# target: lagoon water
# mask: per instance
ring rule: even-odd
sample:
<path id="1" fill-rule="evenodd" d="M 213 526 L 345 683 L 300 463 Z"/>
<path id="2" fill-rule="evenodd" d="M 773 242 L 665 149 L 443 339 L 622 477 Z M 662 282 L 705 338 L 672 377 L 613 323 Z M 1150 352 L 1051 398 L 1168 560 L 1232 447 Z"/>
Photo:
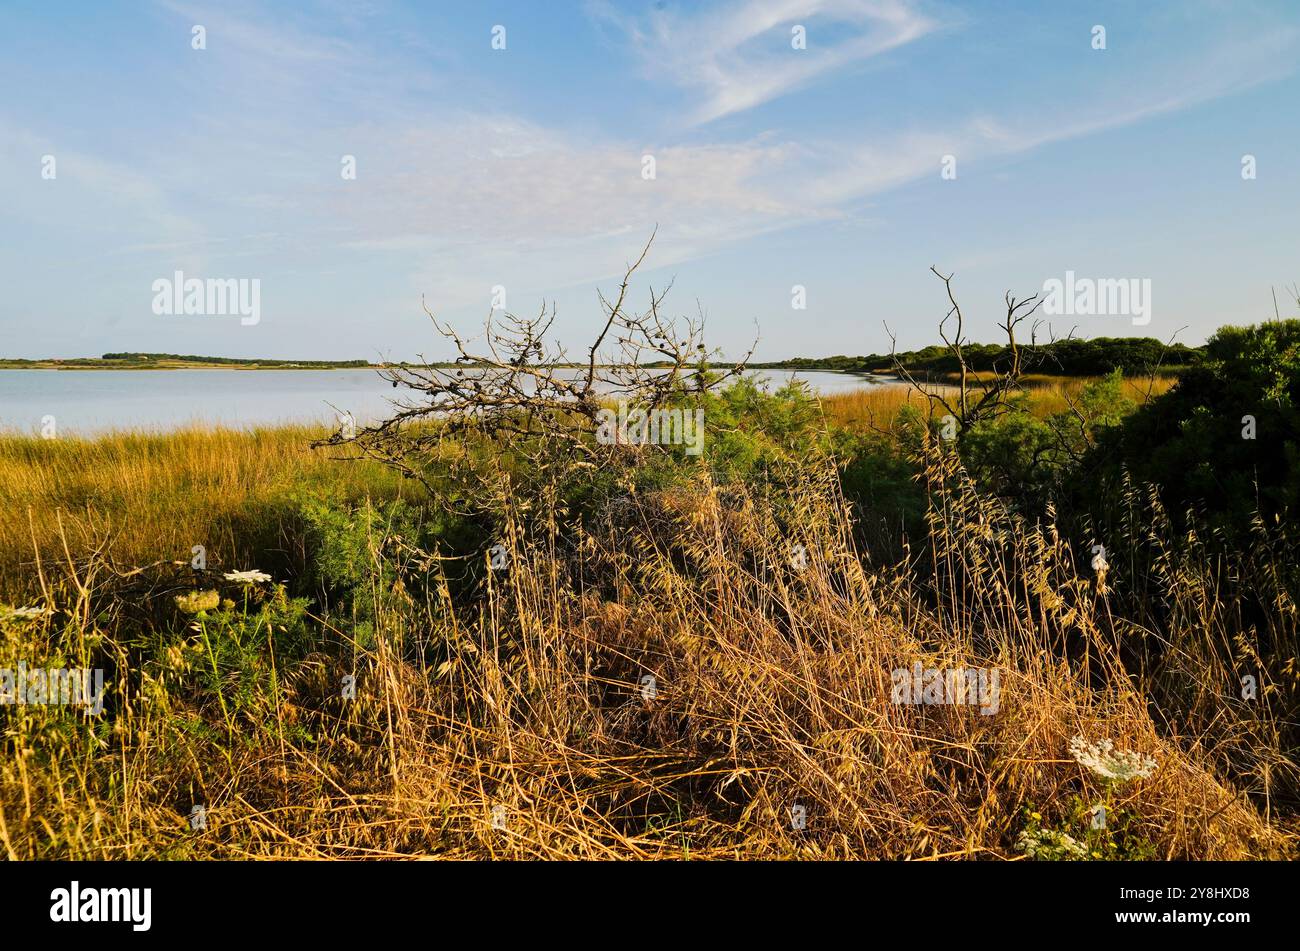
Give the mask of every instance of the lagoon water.
<path id="1" fill-rule="evenodd" d="M 374 370 L 197 370 L 0 370 L 0 430 L 39 433 L 46 417 L 53 417 L 59 433 L 86 435 L 115 429 L 166 430 L 192 425 L 246 428 L 287 423 L 333 422 L 339 412 L 350 412 L 361 425 L 388 415 L 392 399 L 413 393 L 391 387 Z M 757 370 L 751 375 L 778 387 L 792 376 L 805 381 L 823 395 L 879 384 L 856 374 Z"/>

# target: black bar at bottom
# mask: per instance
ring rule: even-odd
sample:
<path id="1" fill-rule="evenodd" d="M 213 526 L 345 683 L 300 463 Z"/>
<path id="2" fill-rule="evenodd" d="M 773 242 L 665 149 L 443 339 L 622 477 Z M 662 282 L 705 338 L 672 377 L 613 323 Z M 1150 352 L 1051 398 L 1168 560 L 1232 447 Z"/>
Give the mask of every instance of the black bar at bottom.
<path id="1" fill-rule="evenodd" d="M 7 938 L 36 931 L 82 939 L 105 933 L 127 941 L 182 937 L 362 940 L 419 929 L 435 942 L 481 934 L 484 939 L 557 937 L 618 938 L 639 943 L 683 939 L 710 921 L 720 937 L 771 937 L 776 929 L 799 936 L 904 933 L 992 938 L 1005 926 L 1025 935 L 1091 934 L 1201 932 L 1227 939 L 1261 925 L 1277 928 L 1292 921 L 1293 867 L 1278 863 L 1024 863 L 1006 863 L 518 863 L 382 862 L 0 863 L 0 901 Z"/>

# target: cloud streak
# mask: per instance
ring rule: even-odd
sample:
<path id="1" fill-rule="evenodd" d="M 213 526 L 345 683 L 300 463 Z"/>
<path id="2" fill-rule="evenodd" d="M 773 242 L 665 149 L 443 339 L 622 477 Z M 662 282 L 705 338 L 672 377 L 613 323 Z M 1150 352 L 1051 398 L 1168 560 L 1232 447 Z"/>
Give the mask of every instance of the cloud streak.
<path id="1" fill-rule="evenodd" d="M 647 77 L 677 83 L 703 100 L 690 118 L 691 124 L 701 124 L 750 109 L 794 92 L 830 74 L 907 45 L 941 28 L 940 22 L 924 14 L 909 0 L 742 0 L 721 8 L 687 14 L 665 10 L 653 11 L 641 18 L 625 16 L 606 4 L 595 8 L 598 16 L 620 29 L 639 57 Z M 803 25 L 808 33 L 806 49 L 793 49 L 791 29 Z"/>

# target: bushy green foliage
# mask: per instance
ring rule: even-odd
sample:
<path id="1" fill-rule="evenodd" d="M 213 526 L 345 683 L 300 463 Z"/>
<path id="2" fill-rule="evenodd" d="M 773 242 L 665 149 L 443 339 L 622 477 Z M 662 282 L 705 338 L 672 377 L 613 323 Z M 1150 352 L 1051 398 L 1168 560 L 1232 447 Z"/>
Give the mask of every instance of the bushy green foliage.
<path id="1" fill-rule="evenodd" d="M 706 404 L 708 436 L 705 455 L 716 480 L 755 484 L 770 483 L 773 466 L 785 473 L 798 470 L 813 455 L 831 455 L 839 469 L 843 494 L 857 511 L 859 527 L 869 549 L 886 558 L 898 555 L 900 538 L 922 529 L 925 505 L 924 494 L 915 479 L 917 468 L 897 441 L 882 433 L 853 431 L 825 425 L 817 399 L 805 382 L 793 380 L 775 389 L 743 378 L 710 398 Z"/>
<path id="2" fill-rule="evenodd" d="M 476 556 L 494 538 L 489 524 L 442 508 L 414 505 L 398 500 L 377 504 L 369 500 L 351 504 L 339 498 L 305 494 L 298 501 L 307 555 L 307 572 L 301 580 L 304 589 L 321 601 L 323 609 L 337 616 L 344 616 L 361 644 L 368 644 L 375 628 L 376 612 L 392 605 L 397 591 L 420 588 L 444 580 L 455 590 L 472 583 Z M 427 563 L 418 571 L 407 570 L 411 563 L 429 554 L 459 567 L 452 572 L 433 572 Z"/>
<path id="3" fill-rule="evenodd" d="M 1067 801 L 1064 815 L 1055 823 L 1049 823 L 1037 809 L 1027 806 L 1024 811 L 1025 825 L 1017 837 L 1016 848 L 1029 858 L 1040 861 L 1141 861 L 1154 859 L 1156 855 L 1153 846 L 1138 830 L 1133 816 L 1124 810 L 1106 809 L 1104 824 L 1095 822 L 1097 804 L 1089 805 L 1077 794 Z"/>
<path id="4" fill-rule="evenodd" d="M 917 479 L 917 465 L 891 439 L 878 433 L 853 433 L 837 430 L 832 433 L 834 454 L 840 466 L 842 490 L 847 500 L 854 505 L 858 523 L 870 551 L 883 560 L 897 558 L 902 554 L 901 542 L 904 537 L 919 537 L 924 525 L 925 494 Z"/>
<path id="5" fill-rule="evenodd" d="M 1125 468 L 1137 482 L 1159 484 L 1163 501 L 1175 514 L 1194 504 L 1220 525 L 1243 530 L 1257 511 L 1270 518 L 1293 514 L 1300 499 L 1300 471 L 1296 449 L 1300 430 L 1297 401 L 1300 396 L 1300 320 L 1289 320 L 1248 327 L 1224 327 L 1208 341 L 1205 363 L 1184 373 L 1174 388 L 1137 411 L 1099 447 L 1090 461 L 1113 484 Z"/>
<path id="6" fill-rule="evenodd" d="M 821 416 L 817 401 L 805 383 L 792 380 L 773 391 L 744 377 L 717 393 L 707 395 L 704 405 L 706 427 L 705 456 L 717 479 L 724 481 L 739 481 L 751 477 L 778 459 L 804 456 L 821 440 Z"/>
<path id="7" fill-rule="evenodd" d="M 283 585 L 276 585 L 269 592 L 251 588 L 246 589 L 240 602 L 226 598 L 216 610 L 200 610 L 190 625 L 199 653 L 194 662 L 196 682 L 200 691 L 216 700 L 224 718 L 233 729 L 238 720 L 255 723 L 273 717 L 280 688 L 277 665 L 293 664 L 303 658 L 318 635 L 306 624 L 307 599 L 287 598 Z"/>
<path id="8" fill-rule="evenodd" d="M 1137 404 L 1124 393 L 1122 372 L 1117 370 L 1085 386 L 1071 408 L 1041 419 L 1031 412 L 1028 395 L 1021 394 L 1008 400 L 1009 413 L 981 422 L 962 435 L 960 446 L 966 468 L 981 487 L 1023 507 L 1040 507 L 1051 498 L 1059 501 L 1063 484 L 1079 478 L 1079 465 L 1092 446 L 1133 412 Z"/>

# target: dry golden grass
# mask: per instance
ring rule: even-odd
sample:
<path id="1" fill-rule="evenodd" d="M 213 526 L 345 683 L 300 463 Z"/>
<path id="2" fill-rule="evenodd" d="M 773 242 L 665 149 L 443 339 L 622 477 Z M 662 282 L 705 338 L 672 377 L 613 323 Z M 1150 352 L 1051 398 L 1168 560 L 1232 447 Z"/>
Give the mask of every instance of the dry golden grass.
<path id="1" fill-rule="evenodd" d="M 822 404 L 828 423 L 856 430 L 871 428 L 887 429 L 903 405 L 911 405 L 923 413 L 928 405 L 926 399 L 906 384 L 891 383 L 867 386 L 861 389 L 822 397 Z M 1091 377 L 1058 377 L 1029 375 L 1024 378 L 1024 390 L 1029 398 L 1030 411 L 1041 418 L 1068 410 L 1070 400 L 1077 400 L 1085 386 L 1100 379 Z M 1125 395 L 1140 404 L 1169 390 L 1177 380 L 1165 377 L 1155 378 L 1126 378 L 1123 383 Z M 957 393 L 957 388 L 945 383 L 926 384 L 928 389 L 947 395 Z"/>
<path id="2" fill-rule="evenodd" d="M 440 561 L 430 561 L 381 527 L 368 533 L 363 561 L 376 568 L 365 594 L 374 626 L 363 634 L 322 620 L 298 653 L 282 593 L 260 593 L 225 614 L 178 619 L 168 606 L 180 580 L 166 569 L 124 580 L 96 560 L 49 577 L 51 618 L 3 626 L 3 664 L 32 653 L 109 666 L 113 700 L 99 732 L 62 707 L 31 707 L 11 714 L 0 761 L 0 847 L 9 858 L 291 857 L 618 858 L 1018 858 L 1013 843 L 1031 808 L 1051 821 L 1068 824 L 1071 796 L 1093 802 L 1102 792 L 1066 751 L 1070 737 L 1108 738 L 1157 760 L 1154 776 L 1123 788 L 1113 805 L 1158 858 L 1231 859 L 1288 855 L 1295 840 L 1226 778 L 1197 738 L 1175 735 L 1155 720 L 1143 686 L 1120 667 L 1105 587 L 1079 569 L 1051 526 L 1026 526 L 964 484 L 952 458 L 936 450 L 927 472 L 935 503 L 929 544 L 939 565 L 937 601 L 893 569 L 865 566 L 831 467 L 813 458 L 789 473 L 791 494 L 782 508 L 737 486 L 715 487 L 703 472 L 692 483 L 623 500 L 584 528 L 560 524 L 501 490 L 509 571 L 483 573 L 484 586 L 469 605 L 451 598 Z M 919 662 L 928 667 L 974 666 L 1001 670 L 1002 694 L 996 715 L 961 706 L 909 706 L 891 702 L 891 673 Z M 62 472 L 55 486 L 99 478 L 126 503 L 150 497 L 144 473 L 171 485 L 172 467 L 118 464 L 103 475 Z M 304 465 L 283 447 L 261 468 L 262 453 L 245 450 L 224 484 L 254 494 L 247 469 L 278 484 L 273 467 Z M 124 448 L 80 450 L 82 462 L 99 462 Z M 189 828 L 190 807 L 206 805 L 207 829 Z M 338 689 L 348 674 L 358 676 L 355 700 Z M 807 815 L 805 829 L 790 821 L 796 805 Z M 801 567 L 790 561 L 795 544 L 807 553 Z"/>
<path id="3" fill-rule="evenodd" d="M 905 384 L 875 384 L 861 389 L 821 397 L 821 402 L 828 424 L 856 430 L 871 428 L 887 429 L 903 406 L 910 405 L 922 412 L 926 412 L 927 400 Z M 951 388 L 935 386 L 936 390 L 947 391 Z"/>
<path id="4" fill-rule="evenodd" d="M 50 561 L 65 558 L 64 540 L 75 557 L 105 545 L 104 554 L 121 564 L 142 565 L 165 560 L 190 561 L 192 546 L 204 545 L 213 564 L 245 567 L 270 549 L 291 558 L 294 541 L 287 502 L 294 493 L 308 489 L 345 498 L 389 498 L 411 489 L 380 464 L 342 465 L 309 445 L 326 430 L 307 427 L 281 427 L 249 431 L 191 428 L 160 434 L 124 432 L 97 437 L 47 440 L 25 435 L 0 435 L 0 564 L 0 599 L 36 591 L 35 553 Z"/>

